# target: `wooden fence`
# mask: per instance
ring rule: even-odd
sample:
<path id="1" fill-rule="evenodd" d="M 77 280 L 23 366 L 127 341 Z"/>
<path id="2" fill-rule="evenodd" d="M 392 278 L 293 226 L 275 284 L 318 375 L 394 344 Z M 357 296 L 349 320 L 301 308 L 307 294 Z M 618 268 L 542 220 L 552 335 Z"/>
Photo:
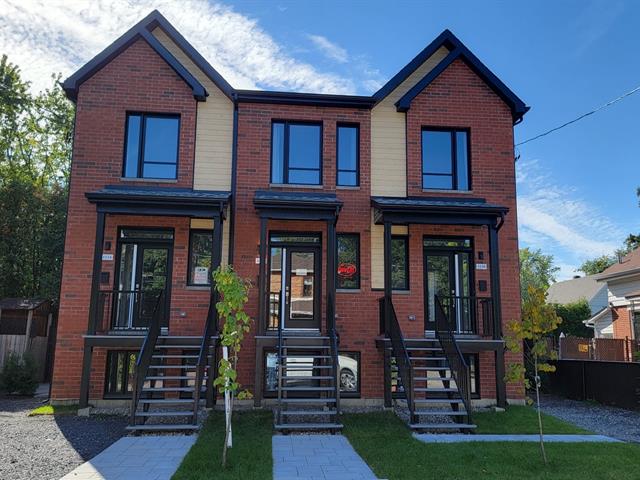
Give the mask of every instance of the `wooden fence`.
<path id="1" fill-rule="evenodd" d="M 558 357 L 562 360 L 592 360 L 601 361 L 636 362 L 640 361 L 640 341 L 627 338 L 623 339 L 595 338 L 587 338 L 567 336 L 558 338 L 557 345 Z"/>

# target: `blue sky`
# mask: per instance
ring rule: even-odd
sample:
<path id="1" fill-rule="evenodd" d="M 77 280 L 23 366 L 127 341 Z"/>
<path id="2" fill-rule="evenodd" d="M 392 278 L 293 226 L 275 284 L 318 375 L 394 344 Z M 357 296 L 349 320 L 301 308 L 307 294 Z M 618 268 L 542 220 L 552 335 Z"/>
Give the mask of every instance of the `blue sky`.
<path id="1" fill-rule="evenodd" d="M 33 89 L 42 88 L 53 70 L 67 76 L 153 8 L 158 8 L 235 87 L 371 94 L 445 28 L 450 29 L 489 67 L 532 108 L 515 131 L 517 143 L 573 118 L 640 85 L 640 1 L 481 2 L 241 1 L 219 3 L 205 0 L 124 2 L 120 0 L 59 2 L 0 0 L 0 50 L 21 66 L 25 77 L 33 81 Z M 629 232 L 640 233 L 640 211 L 634 189 L 640 184 L 639 92 L 615 105 L 547 137 L 517 148 L 520 243 L 553 254 L 561 270 L 560 278 L 569 278 L 582 260 L 616 249 Z"/>

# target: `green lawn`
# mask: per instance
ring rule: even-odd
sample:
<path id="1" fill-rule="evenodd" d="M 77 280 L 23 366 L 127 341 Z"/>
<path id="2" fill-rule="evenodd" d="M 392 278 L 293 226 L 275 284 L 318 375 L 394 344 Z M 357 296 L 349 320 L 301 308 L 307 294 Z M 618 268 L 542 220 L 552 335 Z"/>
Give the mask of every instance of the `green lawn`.
<path id="1" fill-rule="evenodd" d="M 638 479 L 640 466 L 640 446 L 628 444 L 546 444 L 550 464 L 545 467 L 541 461 L 538 443 L 494 443 L 426 444 L 414 439 L 406 425 L 391 412 L 343 415 L 342 419 L 345 426 L 344 433 L 357 451 L 371 467 L 378 477 L 392 480 L 436 478 L 440 480 L 526 479 L 561 480 L 615 480 Z M 476 414 L 473 419 L 479 424 L 481 433 L 519 433 L 534 432 L 536 428 L 523 425 L 528 417 L 534 422 L 534 413 L 516 408 L 503 413 Z M 546 417 L 549 432 L 562 433 L 579 431 L 559 421 L 553 421 Z"/>
<path id="2" fill-rule="evenodd" d="M 273 423 L 273 414 L 269 411 L 234 412 L 233 425 L 233 433 L 234 447 L 228 452 L 228 467 L 222 471 L 221 462 L 221 457 L 224 438 L 224 415 L 220 412 L 212 412 L 200 433 L 197 442 L 191 449 L 174 475 L 171 480 L 222 479 L 227 480 L 232 479 L 236 480 L 268 479 L 272 478 L 272 456 L 271 443 Z"/>
<path id="3" fill-rule="evenodd" d="M 484 434 L 538 434 L 538 423 L 536 410 L 532 407 L 520 406 L 510 406 L 506 412 L 485 412 L 473 414 L 472 418 L 473 422 L 478 426 L 476 432 Z M 543 428 L 545 433 L 552 434 L 580 434 L 591 433 L 572 424 L 564 421 L 552 416 L 543 414 Z"/>

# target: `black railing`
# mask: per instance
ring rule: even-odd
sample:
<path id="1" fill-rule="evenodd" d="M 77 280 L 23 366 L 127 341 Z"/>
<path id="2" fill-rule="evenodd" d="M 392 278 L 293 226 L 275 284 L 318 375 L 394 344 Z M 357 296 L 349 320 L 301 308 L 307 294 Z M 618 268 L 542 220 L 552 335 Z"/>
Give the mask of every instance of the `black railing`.
<path id="1" fill-rule="evenodd" d="M 392 301 L 386 301 L 385 297 L 379 298 L 379 306 L 385 321 L 385 330 L 391 341 L 392 351 L 398 373 L 399 379 L 401 380 L 404 393 L 409 411 L 411 422 L 415 421 L 415 411 L 413 399 L 413 371 L 409 354 L 406 345 L 396 314 Z"/>
<path id="2" fill-rule="evenodd" d="M 339 363 L 339 338 L 335 328 L 330 328 L 329 333 L 330 347 L 332 359 L 332 374 L 334 378 L 334 382 L 336 405 L 336 420 L 340 414 L 340 386 Z"/>
<path id="3" fill-rule="evenodd" d="M 281 424 L 283 416 L 282 414 L 283 406 L 282 402 L 283 396 L 283 377 L 286 363 L 286 359 L 283 359 L 284 351 L 282 322 L 278 321 L 276 326 L 278 334 L 278 349 L 277 368 L 278 372 L 277 383 L 278 407 L 277 412 L 276 424 Z"/>
<path id="4" fill-rule="evenodd" d="M 211 361 L 209 361 L 210 355 L 211 337 L 217 334 L 217 317 L 216 306 L 218 297 L 215 294 L 211 299 L 207 315 L 204 333 L 201 343 L 198 359 L 196 366 L 194 392 L 193 396 L 194 400 L 193 423 L 197 423 L 197 416 L 199 407 L 199 403 L 202 392 L 203 382 L 207 366 L 209 366 L 208 376 L 206 384 L 207 407 L 212 407 L 209 397 L 210 389 L 214 388 L 213 386 L 215 367 L 217 360 L 216 351 L 211 357 Z"/>
<path id="5" fill-rule="evenodd" d="M 495 327 L 492 298 L 488 297 L 462 296 L 438 296 L 442 307 L 446 315 L 450 320 L 455 333 L 479 335 L 494 338 Z"/>
<path id="6" fill-rule="evenodd" d="M 162 291 L 156 300 L 152 315 L 152 320 L 138 356 L 137 356 L 133 382 L 133 386 L 131 408 L 131 425 L 136 425 L 136 410 L 140 399 L 148 368 L 150 364 L 161 328 L 161 323 L 159 315 L 164 310 L 162 307 L 164 300 L 164 291 Z"/>
<path id="7" fill-rule="evenodd" d="M 455 333 L 456 319 L 449 317 L 446 313 L 438 296 L 435 296 L 435 332 L 447 359 L 451 375 L 455 381 L 466 410 L 467 423 L 470 423 L 471 418 L 470 414 L 471 410 L 471 380 L 469 367 L 464 358 L 456 341 Z"/>
<path id="8" fill-rule="evenodd" d="M 96 318 L 94 324 L 98 332 L 119 331 L 146 331 L 151 323 L 152 318 L 163 319 L 165 311 L 164 303 L 158 304 L 157 301 L 162 292 L 157 290 L 148 291 L 136 290 L 101 290 L 98 295 L 98 304 L 96 310 Z"/>

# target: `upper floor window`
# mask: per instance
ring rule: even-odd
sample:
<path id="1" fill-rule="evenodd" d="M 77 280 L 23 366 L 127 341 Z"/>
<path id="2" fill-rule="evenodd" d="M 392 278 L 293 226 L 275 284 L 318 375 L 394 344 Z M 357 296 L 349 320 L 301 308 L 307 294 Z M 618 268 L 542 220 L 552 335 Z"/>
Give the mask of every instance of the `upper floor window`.
<path id="1" fill-rule="evenodd" d="M 173 115 L 131 113 L 127 115 L 124 169 L 124 177 L 133 178 L 164 179 L 177 179 L 179 123 L 179 116 Z"/>
<path id="2" fill-rule="evenodd" d="M 337 125 L 337 186 L 359 186 L 359 129 L 357 125 Z"/>
<path id="3" fill-rule="evenodd" d="M 276 121 L 272 125 L 271 182 L 277 184 L 321 185 L 322 181 L 321 140 L 321 124 Z"/>
<path id="4" fill-rule="evenodd" d="M 423 189 L 457 190 L 470 190 L 469 171 L 469 161 L 468 132 L 463 130 L 423 129 L 422 134 L 422 183 Z"/>

